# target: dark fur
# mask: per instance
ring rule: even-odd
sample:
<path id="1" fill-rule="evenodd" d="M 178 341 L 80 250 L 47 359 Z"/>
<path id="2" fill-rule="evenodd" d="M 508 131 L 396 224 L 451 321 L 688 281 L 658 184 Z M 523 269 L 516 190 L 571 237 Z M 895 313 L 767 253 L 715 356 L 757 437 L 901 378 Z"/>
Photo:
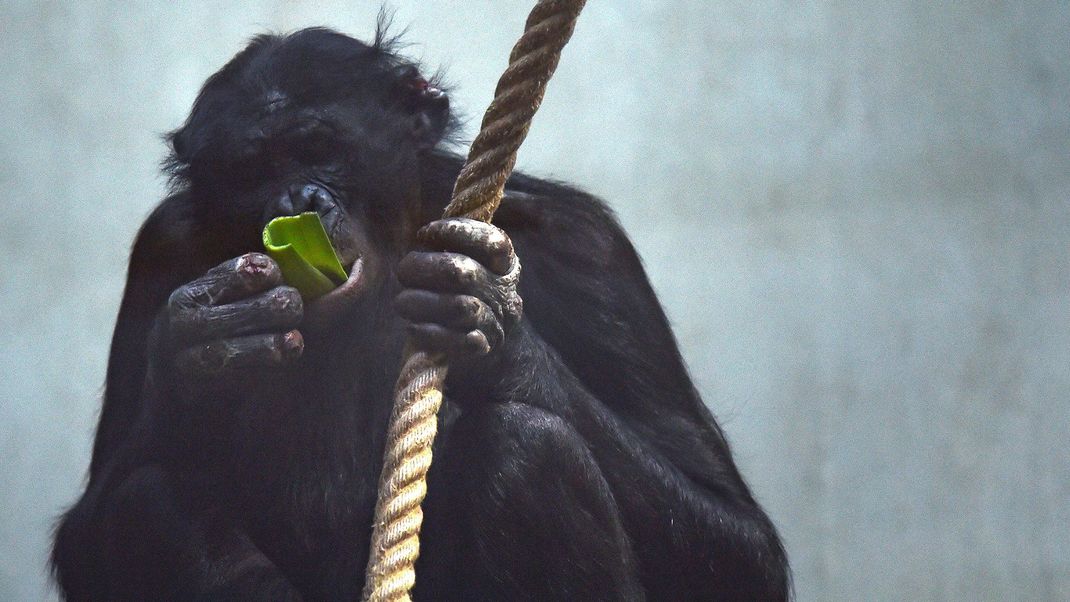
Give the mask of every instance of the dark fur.
<path id="1" fill-rule="evenodd" d="M 404 324 L 391 310 L 396 262 L 412 243 L 413 227 L 440 216 L 462 161 L 435 144 L 450 131 L 449 113 L 433 114 L 412 137 L 411 119 L 425 108 L 407 101 L 397 86 L 413 72 L 381 39 L 370 47 L 328 30 L 310 29 L 286 37 L 261 36 L 207 82 L 186 125 L 172 135 L 174 193 L 156 208 L 137 236 L 111 351 L 103 407 L 86 492 L 58 527 L 52 563 L 68 600 L 249 599 L 355 600 L 360 594 L 385 428 L 404 337 Z M 720 430 L 691 383 L 667 322 L 633 247 L 603 202 L 566 185 L 514 174 L 494 223 L 509 232 L 523 266 L 524 320 L 496 356 L 470 378 L 451 374 L 431 473 L 415 597 L 425 600 L 572 599 L 786 599 L 790 588 L 785 556 L 773 527 L 742 481 Z M 386 273 L 381 285 L 324 334 L 309 334 L 301 362 L 285 370 L 234 375 L 229 382 L 206 384 L 191 395 L 171 369 L 157 317 L 172 290 L 232 256 L 256 249 L 266 188 L 286 177 L 270 167 L 299 155 L 308 172 L 341 193 L 350 212 L 367 226 Z M 284 90 L 286 120 L 270 120 L 276 87 Z M 330 101 L 339 107 L 325 112 L 305 111 Z"/>

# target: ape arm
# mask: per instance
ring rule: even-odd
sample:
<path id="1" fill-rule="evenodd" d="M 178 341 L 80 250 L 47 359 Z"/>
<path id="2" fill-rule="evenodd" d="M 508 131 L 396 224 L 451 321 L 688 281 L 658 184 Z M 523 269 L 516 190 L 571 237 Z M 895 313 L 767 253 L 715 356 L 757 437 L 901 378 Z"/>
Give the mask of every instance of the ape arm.
<path id="1" fill-rule="evenodd" d="M 214 267 L 216 272 L 225 271 L 229 281 L 223 284 L 235 289 L 241 289 L 242 274 L 230 274 L 242 267 L 241 261 L 258 258 L 270 262 L 266 257 L 255 253 L 239 260 L 234 257 L 253 249 L 238 237 L 220 237 L 204 226 L 213 222 L 186 192 L 179 192 L 163 200 L 154 210 L 139 231 L 131 252 L 127 281 L 111 343 L 104 396 L 90 470 L 90 482 L 100 475 L 119 449 L 130 441 L 129 432 L 145 408 L 146 388 L 152 362 L 170 361 L 170 355 L 161 353 L 161 335 L 168 335 L 166 325 L 161 330 L 161 310 L 168 306 L 169 298 L 180 286 L 190 284 L 182 290 L 194 295 L 196 284 L 212 279 L 204 272 Z M 260 291 L 240 290 L 218 295 L 203 307 L 200 299 L 174 299 L 169 308 L 171 314 L 187 309 L 207 315 L 179 322 L 188 330 L 203 322 L 221 337 L 228 329 L 216 322 L 225 322 L 207 314 L 217 302 L 233 301 L 226 296 L 245 296 Z M 239 263 L 228 266 L 216 266 L 228 257 Z M 247 318 L 244 313 L 233 318 L 236 322 Z M 270 323 L 271 316 L 262 316 L 260 321 Z M 254 280 L 258 275 L 254 275 L 243 280 Z M 191 307 L 182 308 L 183 300 Z"/>
<path id="2" fill-rule="evenodd" d="M 177 431 L 176 437 L 199 441 L 189 422 L 210 419 L 211 413 L 192 412 L 168 393 L 177 388 L 168 385 L 170 362 L 170 355 L 163 350 L 168 313 L 161 312 L 173 291 L 230 251 L 204 240 L 195 224 L 195 206 L 183 192 L 161 201 L 140 230 L 131 254 L 128 278 L 111 346 L 104 399 L 86 491 L 57 527 L 52 564 L 66 597 L 71 600 L 128 599 L 181 599 L 216 596 L 228 599 L 228 592 L 259 592 L 265 600 L 297 597 L 278 571 L 239 530 L 212 525 L 197 512 L 180 506 L 171 476 L 154 463 L 167 445 L 167 434 Z M 232 287 L 243 282 L 233 268 L 239 260 L 230 260 L 228 274 Z M 213 275 L 209 274 L 178 290 L 185 291 Z M 216 295 L 222 302 L 226 293 Z"/>
<path id="3" fill-rule="evenodd" d="M 147 374 L 149 335 L 159 312 L 171 291 L 197 273 L 197 256 L 204 248 L 198 244 L 192 211 L 194 206 L 187 193 L 178 193 L 161 202 L 142 226 L 132 249 L 127 282 L 111 344 L 101 416 L 95 441 L 90 472 L 90 482 L 99 476 L 116 451 L 127 438 L 127 434 L 142 409 L 145 380 Z"/>
<path id="4" fill-rule="evenodd" d="M 614 494 L 638 556 L 644 584 L 653 592 L 676 583 L 682 596 L 704 598 L 727 594 L 759 599 L 786 598 L 788 585 L 786 560 L 773 526 L 749 493 L 732 460 L 727 443 L 690 381 L 669 326 L 633 248 L 607 209 L 597 200 L 568 188 L 520 179 L 517 187 L 525 193 L 506 199 L 496 223 L 508 231 L 523 265 L 521 288 L 527 318 L 503 351 L 502 380 L 495 396 L 543 407 L 567 420 L 586 439 Z"/>

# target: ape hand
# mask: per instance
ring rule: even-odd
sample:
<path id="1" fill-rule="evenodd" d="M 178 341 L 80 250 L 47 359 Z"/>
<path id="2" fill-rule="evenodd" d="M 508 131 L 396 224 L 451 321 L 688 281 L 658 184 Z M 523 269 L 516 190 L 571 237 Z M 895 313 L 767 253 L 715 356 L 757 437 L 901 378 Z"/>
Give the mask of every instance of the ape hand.
<path id="1" fill-rule="evenodd" d="M 296 289 L 284 285 L 279 267 L 272 259 L 262 253 L 249 253 L 220 264 L 201 277 L 175 290 L 168 300 L 166 311 L 168 342 L 175 351 L 174 360 L 179 369 L 187 375 L 212 376 L 233 368 L 284 365 L 302 354 L 304 342 L 300 332 L 294 329 L 302 319 L 303 307 L 300 295 Z"/>
<path id="2" fill-rule="evenodd" d="M 409 332 L 421 349 L 449 353 L 455 360 L 487 355 L 500 346 L 521 317 L 522 303 L 518 290 L 520 264 L 507 234 L 496 226 L 465 218 L 450 218 L 431 222 L 417 233 L 418 243 L 426 249 L 409 253 L 399 264 L 398 277 L 405 289 L 397 296 L 396 307 L 401 316 L 411 321 Z"/>

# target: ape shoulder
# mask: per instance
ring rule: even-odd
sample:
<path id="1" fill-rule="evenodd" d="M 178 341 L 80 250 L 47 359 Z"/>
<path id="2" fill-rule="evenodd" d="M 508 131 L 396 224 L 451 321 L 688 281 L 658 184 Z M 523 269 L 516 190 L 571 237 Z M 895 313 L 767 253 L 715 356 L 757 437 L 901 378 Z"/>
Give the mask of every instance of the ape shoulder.
<path id="1" fill-rule="evenodd" d="M 610 269 L 619 262 L 629 263 L 638 262 L 638 256 L 613 211 L 598 197 L 566 184 L 543 180 L 517 174 L 510 181 L 502 204 L 493 222 L 509 232 L 514 239 L 538 245 L 543 250 L 562 260 L 576 260 L 581 262 L 578 267 L 596 270 Z"/>
<path id="2" fill-rule="evenodd" d="M 541 339 L 551 346 L 588 390 L 637 431 L 651 435 L 667 456 L 677 458 L 683 470 L 700 483 L 720 483 L 723 464 L 716 459 L 728 453 L 728 443 L 693 385 L 669 322 L 648 278 L 638 254 L 613 212 L 599 198 L 567 185 L 514 174 L 494 222 L 510 234 L 522 265 L 520 288 L 528 322 Z M 671 442 L 655 434 L 671 432 L 686 434 Z"/>

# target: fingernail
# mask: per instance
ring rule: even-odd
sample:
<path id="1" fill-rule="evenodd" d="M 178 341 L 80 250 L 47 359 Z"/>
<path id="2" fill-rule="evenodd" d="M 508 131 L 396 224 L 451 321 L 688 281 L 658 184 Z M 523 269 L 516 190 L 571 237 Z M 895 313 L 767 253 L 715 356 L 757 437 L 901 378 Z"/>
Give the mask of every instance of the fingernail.
<path id="1" fill-rule="evenodd" d="M 291 359 L 298 356 L 302 353 L 304 344 L 302 334 L 297 330 L 293 330 L 283 334 L 283 342 L 282 346 L 284 354 L 287 359 Z"/>
<path id="2" fill-rule="evenodd" d="M 244 255 L 240 258 L 237 267 L 238 271 L 253 276 L 264 273 L 270 265 L 267 260 L 266 256 L 259 254 L 252 253 Z"/>

